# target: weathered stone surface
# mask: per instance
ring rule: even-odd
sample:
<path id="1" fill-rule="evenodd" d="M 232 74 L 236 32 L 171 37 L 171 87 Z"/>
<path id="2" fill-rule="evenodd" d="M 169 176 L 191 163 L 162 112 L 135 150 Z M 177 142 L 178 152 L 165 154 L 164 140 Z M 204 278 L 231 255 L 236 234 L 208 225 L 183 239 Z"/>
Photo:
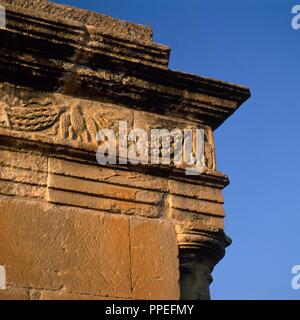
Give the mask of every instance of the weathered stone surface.
<path id="1" fill-rule="evenodd" d="M 170 217 L 170 218 L 182 223 L 184 222 L 186 226 L 187 226 L 191 229 L 197 229 L 210 231 L 214 231 L 223 230 L 224 226 L 224 221 L 223 216 L 215 216 L 211 215 L 192 212 L 189 212 L 185 210 L 182 210 L 171 208 L 169 213 Z"/>
<path id="2" fill-rule="evenodd" d="M 74 209 L 51 206 L 46 207 L 38 203 L 21 201 L 2 197 L 0 207 L 1 217 L 0 229 L 1 235 L 0 258 L 7 271 L 7 280 L 10 285 L 16 284 L 32 288 L 42 288 L 47 291 L 35 296 L 45 300 L 55 298 L 61 299 L 80 298 L 79 294 L 104 296 L 108 295 L 113 298 L 131 298 L 131 286 L 130 279 L 132 278 L 132 294 L 135 299 L 151 298 L 156 299 L 179 298 L 179 285 L 178 254 L 175 229 L 172 223 L 136 218 L 131 220 L 129 227 L 128 218 L 89 212 L 84 213 Z M 71 294 L 57 293 L 61 288 L 69 290 Z M 132 275 L 130 277 L 130 259 Z"/>
<path id="3" fill-rule="evenodd" d="M 243 87 L 207 78 L 166 70 L 168 50 L 150 47 L 138 41 L 133 45 L 127 45 L 126 50 L 118 53 L 115 48 L 126 47 L 125 40 L 118 45 L 109 43 L 121 38 L 113 35 L 107 39 L 104 31 L 103 36 L 95 34 L 95 27 L 90 28 L 88 24 L 78 24 L 71 20 L 61 18 L 62 12 L 67 17 L 65 9 L 52 9 L 56 6 L 45 0 L 37 5 L 32 5 L 33 1 L 27 1 L 21 0 L 14 2 L 8 0 L 0 2 L 4 4 L 10 3 L 7 13 L 7 30 L 5 34 L 6 46 L 2 48 L 0 56 L 1 81 L 21 84 L 27 87 L 50 92 L 57 91 L 69 95 L 85 97 L 89 99 L 106 101 L 128 107 L 167 115 L 171 113 L 175 117 L 181 119 L 184 113 L 186 120 L 192 121 L 209 126 L 215 129 L 239 107 L 249 96 L 249 90 Z M 39 17 L 38 9 L 52 11 L 51 15 Z M 19 8 L 29 8 L 33 9 L 27 13 Z M 113 23 L 106 28 L 114 30 Z M 106 21 L 100 15 L 99 20 Z M 140 45 L 137 51 L 136 43 Z"/>
<path id="4" fill-rule="evenodd" d="M 15 8 L 20 10 L 22 12 L 26 12 L 30 13 L 35 12 L 39 14 L 50 18 L 51 17 L 58 18 L 62 20 L 66 19 L 71 20 L 89 25 L 94 26 L 99 30 L 106 34 L 110 34 L 122 38 L 128 38 L 140 42 L 152 43 L 152 31 L 150 27 L 135 24 L 113 18 L 102 14 L 65 5 L 58 4 L 45 0 L 1 0 L 0 4 L 6 5 L 10 5 Z"/>
<path id="5" fill-rule="evenodd" d="M 3 0 L 0 3 L 5 6 L 7 19 L 6 28 L 14 31 L 16 43 L 19 43 L 20 39 L 24 38 L 24 32 L 22 33 L 25 22 L 27 25 L 26 32 L 31 31 L 30 36 L 32 40 L 38 39 L 48 46 L 49 50 L 47 53 L 44 46 L 39 49 L 44 50 L 46 55 L 56 59 L 51 59 L 48 64 L 54 67 L 67 68 L 71 71 L 76 66 L 75 62 L 80 62 L 81 55 L 85 55 L 87 61 L 93 66 L 95 60 L 108 56 L 113 59 L 153 66 L 158 68 L 167 69 L 168 65 L 170 49 L 166 46 L 152 42 L 152 32 L 149 27 L 133 24 L 89 11 L 67 6 L 57 4 L 44 0 L 15 1 Z M 66 60 L 68 64 L 65 64 L 58 60 L 57 55 L 53 50 L 62 45 L 64 50 L 61 54 Z M 34 61 L 31 50 L 27 46 L 22 54 L 20 51 L 20 56 L 25 57 L 24 53 Z M 39 62 L 47 63 L 40 55 Z M 71 78 L 70 75 L 64 80 Z M 64 38 L 65 43 L 61 44 Z M 30 45 L 34 45 L 34 40 Z"/>
<path id="6" fill-rule="evenodd" d="M 220 189 L 208 187 L 197 184 L 190 184 L 186 182 L 177 181 L 172 179 L 173 180 L 169 180 L 169 184 L 170 192 L 171 194 L 184 196 L 196 199 L 203 200 L 209 200 L 215 202 L 217 202 L 223 204 L 224 200 L 223 196 Z"/>
<path id="7" fill-rule="evenodd" d="M 107 211 L 113 213 L 133 215 L 133 214 L 150 217 L 158 217 L 162 215 L 162 208 L 152 205 L 142 204 L 130 202 L 97 197 L 84 194 L 81 194 L 52 189 L 48 189 L 47 200 L 50 202 L 66 205 L 77 206 L 83 208 L 88 208 L 98 210 Z"/>
<path id="8" fill-rule="evenodd" d="M 129 219 L 122 216 L 109 216 L 104 214 L 69 208 L 61 208 L 40 203 L 20 200 L 12 200 L 1 196 L 0 207 L 0 232 L 1 236 L 0 251 L 0 261 L 6 268 L 8 284 L 34 288 L 40 288 L 51 290 L 58 290 L 62 288 L 77 293 L 100 295 L 107 295 L 127 298 L 131 296 L 129 239 Z"/>
<path id="9" fill-rule="evenodd" d="M 56 189 L 70 191 L 102 197 L 107 197 L 113 199 L 127 200 L 127 201 L 147 203 L 154 204 L 160 204 L 164 195 L 156 192 L 134 188 L 131 188 L 123 186 L 119 186 L 112 184 L 93 181 L 87 180 L 71 177 L 51 174 L 48 180 L 48 187 Z M 84 165 L 81 166 L 84 171 L 86 169 Z"/>
<path id="10" fill-rule="evenodd" d="M 34 198 L 44 199 L 46 195 L 46 188 L 34 186 L 35 185 L 29 185 L 21 183 L 19 183 L 11 181 L 1 181 L 0 179 L 0 194 L 4 195 L 15 196 L 27 197 Z"/>
<path id="11" fill-rule="evenodd" d="M 174 195 L 170 196 L 170 201 L 171 207 L 176 209 L 185 210 L 189 212 L 194 212 L 218 216 L 224 216 L 224 212 L 223 208 L 221 204 L 203 200 L 193 199 L 186 197 L 185 197 Z"/>
<path id="12" fill-rule="evenodd" d="M 0 263 L 6 267 L 8 289 L 0 292 L 0 299 L 165 299 L 209 299 L 210 274 L 215 264 L 223 257 L 230 240 L 224 233 L 224 215 L 222 189 L 230 182 L 225 175 L 217 171 L 213 133 L 251 94 L 247 88 L 229 83 L 175 71 L 168 70 L 169 48 L 153 42 L 151 29 L 88 11 L 52 3 L 46 0 L 0 0 L 6 8 L 6 30 L 0 30 L 0 35 L 4 44 L 0 53 Z M 117 134 L 119 121 L 127 121 L 128 130 L 135 128 L 150 130 L 160 128 L 171 129 L 204 128 L 205 170 L 200 176 L 187 176 L 183 165 L 119 165 L 100 166 L 96 164 L 96 151 L 100 144 L 111 143 L 97 141 L 97 133 L 102 129 L 111 129 Z"/>
<path id="13" fill-rule="evenodd" d="M 35 298 L 35 300 L 120 300 L 120 298 L 91 295 L 79 294 L 61 291 L 47 291 L 43 290 L 37 294 Z"/>
<path id="14" fill-rule="evenodd" d="M 39 198 L 41 199 L 45 198 L 47 182 L 47 157 L 36 154 L 34 154 L 10 151 L 11 150 L 0 149 L 0 194 L 7 195 L 15 195 L 25 197 Z"/>
<path id="15" fill-rule="evenodd" d="M 145 189 L 163 191 L 167 191 L 168 187 L 168 182 L 166 179 L 153 175 L 145 173 L 141 173 L 124 170 L 119 170 L 115 168 L 109 168 L 106 166 L 92 165 L 84 164 L 85 170 L 83 170 L 83 163 L 76 162 L 72 162 L 60 159 L 50 158 L 49 161 L 49 172 L 55 174 L 75 177 L 85 179 L 110 183 L 116 185 L 130 186 L 138 188 Z"/>
<path id="16" fill-rule="evenodd" d="M 132 218 L 130 226 L 131 230 L 132 276 L 132 285 L 133 289 L 132 294 L 133 299 L 180 299 L 179 284 L 179 274 L 178 253 L 176 235 L 173 223 L 160 222 L 136 218 Z"/>
<path id="17" fill-rule="evenodd" d="M 38 92 L 34 98 L 32 91 L 24 89 L 14 88 L 10 85 L 4 84 L 0 84 L 0 88 L 5 92 L 0 102 L 0 131 L 7 134 L 11 133 L 16 137 L 25 137 L 30 140 L 68 146 L 79 149 L 96 152 L 98 145 L 96 135 L 100 129 L 110 129 L 118 133 L 119 121 L 126 121 L 129 128 L 133 126 L 133 111 L 107 103 L 95 102 L 84 99 L 75 99 L 69 96 L 58 94 Z"/>
<path id="18" fill-rule="evenodd" d="M 1 150 L 0 164 L 4 167 L 11 167 L 30 170 L 28 172 L 32 173 L 39 172 L 47 172 L 47 165 L 48 161 L 47 157 L 32 153 L 29 153 L 20 151 L 16 152 L 11 150 Z"/>
<path id="19" fill-rule="evenodd" d="M 47 173 L 45 172 L 30 171 L 30 170 L 21 169 L 8 166 L 2 166 L 0 163 L 0 180 L 7 180 L 22 183 L 33 185 L 47 186 Z"/>
<path id="20" fill-rule="evenodd" d="M 144 175 L 136 173 L 119 170 L 114 170 L 103 167 L 83 164 L 51 158 L 49 162 L 49 170 L 47 200 L 51 202 L 107 211 L 113 213 L 133 214 L 150 217 L 158 217 L 162 216 L 165 210 L 165 193 L 161 192 L 168 184 L 166 179 L 152 177 L 149 175 Z M 156 192 L 152 189 L 158 189 Z"/>
<path id="21" fill-rule="evenodd" d="M 182 290 L 181 293 L 181 298 L 185 300 L 209 300 L 210 298 L 209 284 L 210 284 L 212 280 L 211 273 L 213 264 L 210 260 L 205 257 L 198 256 L 192 253 L 183 253 L 181 257 L 181 266 L 182 270 L 181 275 L 181 286 Z"/>
<path id="22" fill-rule="evenodd" d="M 29 300 L 29 291 L 28 289 L 20 288 L 15 288 L 11 287 L 3 290 L 0 290 L 0 300 Z"/>

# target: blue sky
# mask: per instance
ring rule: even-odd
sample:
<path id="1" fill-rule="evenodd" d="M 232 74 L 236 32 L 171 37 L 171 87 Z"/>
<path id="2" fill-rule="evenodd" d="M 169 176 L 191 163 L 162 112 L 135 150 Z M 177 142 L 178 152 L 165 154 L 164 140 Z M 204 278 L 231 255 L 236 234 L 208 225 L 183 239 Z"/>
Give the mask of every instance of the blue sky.
<path id="1" fill-rule="evenodd" d="M 300 120 L 300 30 L 296 31 L 291 28 L 291 8 L 300 1 L 278 0 L 142 0 L 90 0 L 68 1 L 58 0 L 58 2 L 86 8 L 126 20 L 152 26 L 155 41 L 169 45 L 172 49 L 170 64 L 170 68 L 183 71 L 246 85 L 251 89 L 252 98 L 215 132 L 218 169 L 230 176 L 231 184 L 224 190 L 226 218 L 225 223 L 227 233 L 233 240 L 233 244 L 227 251 L 225 258 L 218 264 L 213 273 L 214 280 L 211 289 L 213 299 L 300 299 L 300 290 L 291 289 L 291 267 L 300 263 L 300 216 L 299 189 L 300 171 L 298 167 L 300 160 L 299 142 L 300 138 L 299 124 Z"/>

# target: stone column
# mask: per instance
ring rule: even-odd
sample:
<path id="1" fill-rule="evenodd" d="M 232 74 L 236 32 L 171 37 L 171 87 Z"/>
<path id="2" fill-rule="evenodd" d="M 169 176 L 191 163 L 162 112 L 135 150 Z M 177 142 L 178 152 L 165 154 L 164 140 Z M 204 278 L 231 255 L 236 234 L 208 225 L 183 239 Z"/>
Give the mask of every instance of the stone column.
<path id="1" fill-rule="evenodd" d="M 168 64 L 170 49 L 153 41 L 151 29 L 81 9 L 55 4 L 45 0 L 0 0 L 0 4 L 6 8 L 6 29 L 1 31 L 0 72 L 0 263 L 6 274 L 6 290 L 0 290 L 0 299 L 209 299 L 209 287 L 212 269 L 222 257 L 230 239 L 225 235 L 223 221 L 224 216 L 222 190 L 228 183 L 228 178 L 217 170 L 214 150 L 213 133 L 250 95 L 248 89 L 237 85 L 170 70 Z M 126 121 L 128 131 L 138 127 L 150 133 L 150 129 L 203 129 L 205 140 L 205 169 L 201 175 L 186 175 L 185 166 L 179 165 L 120 163 L 117 153 L 117 164 L 98 165 L 95 153 L 101 144 L 97 136 L 98 130 L 109 129 L 118 132 L 120 121 Z"/>

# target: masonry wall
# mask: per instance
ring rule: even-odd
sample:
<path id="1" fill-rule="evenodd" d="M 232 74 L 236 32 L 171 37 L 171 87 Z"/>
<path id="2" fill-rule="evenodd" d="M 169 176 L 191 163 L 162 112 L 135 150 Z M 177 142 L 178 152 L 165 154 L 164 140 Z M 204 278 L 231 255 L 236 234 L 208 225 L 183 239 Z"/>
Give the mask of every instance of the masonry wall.
<path id="1" fill-rule="evenodd" d="M 134 299 L 176 299 L 180 298 L 179 285 L 179 268 L 177 242 L 174 227 L 170 223 L 148 219 L 121 215 L 111 215 L 103 212 L 46 204 L 40 201 L 13 199 L 9 197 L 1 196 L 0 207 L 0 232 L 1 236 L 0 261 L 5 266 L 7 277 L 7 289 L 0 291 L 0 299 Z"/>
<path id="2" fill-rule="evenodd" d="M 169 70 L 168 65 L 170 49 L 153 41 L 151 28 L 130 23 L 92 12 L 52 3 L 46 0 L 0 0 L 6 11 L 6 28 L 0 31 L 1 47 L 0 54 L 0 263 L 6 270 L 6 289 L 0 291 L 0 299 L 210 299 L 209 286 L 213 269 L 223 256 L 231 241 L 224 232 L 224 215 L 222 189 L 229 184 L 228 177 L 217 170 L 213 132 L 251 95 L 247 88 L 221 81 Z M 201 175 L 186 175 L 186 164 L 98 165 L 96 157 L 96 150 L 108 142 L 98 142 L 97 133 L 104 128 L 118 132 L 119 121 L 126 121 L 128 129 L 144 129 L 149 134 L 152 129 L 204 129 L 204 163 Z"/>

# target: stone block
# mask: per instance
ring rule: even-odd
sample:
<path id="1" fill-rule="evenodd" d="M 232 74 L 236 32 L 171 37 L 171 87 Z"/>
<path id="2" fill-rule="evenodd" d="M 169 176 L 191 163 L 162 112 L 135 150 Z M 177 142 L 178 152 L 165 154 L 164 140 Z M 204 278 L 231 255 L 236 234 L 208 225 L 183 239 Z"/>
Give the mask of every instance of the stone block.
<path id="1" fill-rule="evenodd" d="M 22 288 L 8 288 L 4 290 L 0 290 L 0 300 L 29 300 L 29 290 Z"/>
<path id="2" fill-rule="evenodd" d="M 85 194 L 78 193 L 52 189 L 48 188 L 47 201 L 55 203 L 65 205 L 75 206 L 78 207 L 105 211 L 111 213 L 133 215 L 137 215 L 151 217 L 157 217 L 161 216 L 162 209 L 158 206 L 119 200 L 93 196 Z"/>
<path id="3" fill-rule="evenodd" d="M 172 194 L 184 196 L 193 198 L 201 200 L 208 200 L 216 202 L 223 204 L 224 200 L 222 193 L 220 189 L 210 187 L 194 184 L 192 184 L 175 180 L 169 180 L 169 186 L 171 195 Z"/>
<path id="4" fill-rule="evenodd" d="M 224 210 L 221 204 L 209 201 L 199 200 L 181 196 L 171 195 L 170 198 L 170 204 L 171 208 L 179 209 L 181 210 L 185 210 L 189 212 L 192 212 L 212 215 L 217 216 L 224 216 Z"/>
<path id="5" fill-rule="evenodd" d="M 132 289 L 132 299 L 179 299 L 180 294 L 179 283 L 179 270 L 178 247 L 174 225 L 171 223 L 155 220 L 132 218 L 130 223 L 131 237 Z"/>
<path id="6" fill-rule="evenodd" d="M 59 290 L 64 289 L 71 292 L 93 295 L 108 295 L 116 297 L 129 298 L 131 294 L 129 238 L 129 217 L 110 215 L 92 211 L 51 205 L 34 201 L 13 200 L 5 197 L 1 197 L 0 206 L 0 232 L 1 236 L 0 249 L 0 263 L 5 266 L 8 285 L 48 290 Z"/>
<path id="7" fill-rule="evenodd" d="M 111 183 L 117 185 L 132 186 L 136 188 L 140 188 L 152 190 L 166 191 L 168 187 L 168 183 L 167 179 L 148 174 L 122 170 L 118 170 L 117 168 L 110 168 L 97 165 L 84 164 L 79 162 L 74 162 L 53 158 L 49 158 L 49 172 L 56 174 L 81 178 L 86 179 Z"/>
<path id="8" fill-rule="evenodd" d="M 79 294 L 61 291 L 48 291 L 42 290 L 37 297 L 39 301 L 40 300 L 118 300 L 121 298 L 118 298 L 107 296 L 108 297 L 92 295 Z"/>

